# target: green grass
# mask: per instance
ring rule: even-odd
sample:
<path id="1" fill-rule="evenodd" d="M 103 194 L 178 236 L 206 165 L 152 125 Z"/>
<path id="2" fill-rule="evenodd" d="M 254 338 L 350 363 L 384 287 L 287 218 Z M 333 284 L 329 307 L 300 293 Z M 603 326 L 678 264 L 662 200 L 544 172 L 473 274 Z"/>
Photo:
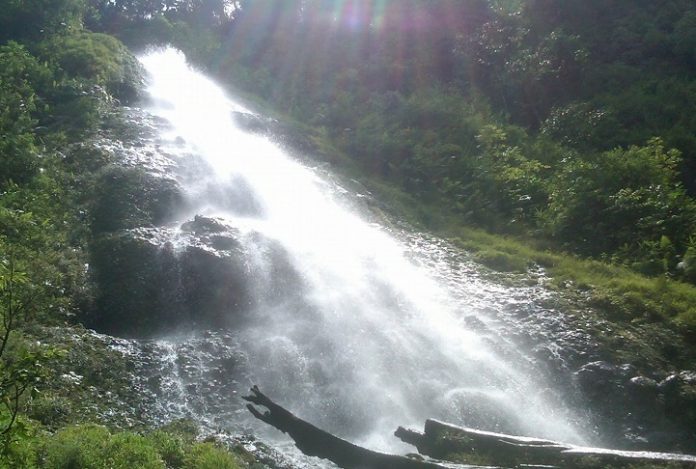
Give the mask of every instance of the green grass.
<path id="1" fill-rule="evenodd" d="M 535 247 L 533 241 L 488 233 L 482 230 L 468 227 L 457 227 L 444 230 L 440 234 L 451 239 L 457 245 L 474 253 L 474 257 L 483 264 L 495 270 L 510 272 L 519 272 L 530 266 L 537 265 L 545 268 L 551 278 L 549 286 L 555 289 L 582 294 L 601 313 L 614 320 L 655 322 L 666 321 L 691 333 L 696 327 L 696 286 L 667 278 L 663 276 L 649 277 L 635 272 L 625 267 L 596 260 L 586 259 L 563 253 Z"/>
<path id="2" fill-rule="evenodd" d="M 248 455 L 239 455 L 212 441 L 196 441 L 195 434 L 182 433 L 170 425 L 154 431 L 140 433 L 132 431 L 114 431 L 97 424 L 85 424 L 64 426 L 54 433 L 49 433 L 35 423 L 22 420 L 21 424 L 26 426 L 28 430 L 16 435 L 11 447 L 5 454 L 9 467 L 0 462 L 1 467 L 98 469 L 239 469 L 250 466 L 244 460 Z"/>

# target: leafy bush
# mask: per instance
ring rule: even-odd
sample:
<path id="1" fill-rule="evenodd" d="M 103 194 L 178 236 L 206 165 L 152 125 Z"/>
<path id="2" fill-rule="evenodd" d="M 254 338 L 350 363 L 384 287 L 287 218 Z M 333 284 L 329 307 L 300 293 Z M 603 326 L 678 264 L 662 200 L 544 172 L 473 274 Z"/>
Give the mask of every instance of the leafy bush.
<path id="1" fill-rule="evenodd" d="M 103 456 L 104 460 L 104 468 L 115 469 L 129 469 L 133 468 L 152 469 L 157 469 L 164 468 L 165 465 L 157 450 L 150 440 L 138 434 L 124 432 L 115 434 L 111 438 Z"/>
<path id="2" fill-rule="evenodd" d="M 138 97 L 141 85 L 141 68 L 137 61 L 122 43 L 112 36 L 86 31 L 81 31 L 70 34 L 58 35 L 53 37 L 43 43 L 41 49 L 43 56 L 57 64 L 67 77 L 85 79 L 104 87 L 114 96 L 126 101 L 132 101 Z"/>
<path id="3" fill-rule="evenodd" d="M 73 411 L 70 401 L 64 397 L 47 395 L 42 395 L 32 400 L 28 413 L 30 417 L 38 421 L 49 428 L 56 428 L 65 424 Z"/>
<path id="4" fill-rule="evenodd" d="M 64 428 L 48 439 L 42 452 L 43 467 L 56 467 L 80 469 L 81 468 L 95 468 L 104 467 L 103 455 L 111 435 L 107 428 L 97 425 L 85 425 L 81 426 L 72 426 Z"/>
<path id="5" fill-rule="evenodd" d="M 553 108 L 544 122 L 541 129 L 541 133 L 552 137 L 563 144 L 588 151 L 599 149 L 608 151 L 613 145 L 614 139 L 619 130 L 619 125 L 614 115 L 606 109 L 598 108 L 587 102 L 578 102 Z"/>
<path id="6" fill-rule="evenodd" d="M 643 147 L 633 146 L 626 150 L 618 149 L 587 159 L 575 158 L 565 163 L 551 183 L 550 204 L 541 214 L 542 224 L 548 233 L 562 241 L 569 241 L 582 253 L 594 255 L 618 250 L 625 243 L 637 244 L 646 241 L 660 241 L 663 235 L 678 246 L 683 245 L 688 232 L 683 229 L 693 223 L 696 212 L 696 205 L 686 194 L 680 181 L 678 171 L 680 156 L 678 151 L 665 149 L 660 139 L 652 139 Z"/>
<path id="7" fill-rule="evenodd" d="M 40 462 L 39 466 L 48 468 L 95 469 L 129 469 L 133 468 L 154 469 L 166 468 L 179 469 L 237 469 L 241 467 L 236 456 L 214 443 L 187 441 L 181 436 L 164 430 L 158 430 L 146 435 L 129 432 L 121 432 L 113 434 L 105 427 L 92 424 L 65 427 L 45 439 L 38 449 Z"/>
<path id="8" fill-rule="evenodd" d="M 24 47 L 11 41 L 8 45 L 0 46 L 0 136 L 0 156 L 0 188 L 9 181 L 20 183 L 28 182 L 38 171 L 38 161 L 33 132 L 36 122 L 35 115 L 39 102 L 35 87 L 39 83 L 44 82 L 50 74 Z"/>
<path id="9" fill-rule="evenodd" d="M 672 39 L 675 51 L 679 54 L 683 56 L 693 64 L 696 64 L 696 10 L 689 10 L 682 17 L 675 25 Z"/>
<path id="10" fill-rule="evenodd" d="M 0 43 L 9 39 L 22 40 L 35 40 L 50 34 L 79 28 L 86 3 L 82 0 L 13 0 L 4 3 L 0 13 Z"/>
<path id="11" fill-rule="evenodd" d="M 54 435 L 48 438 L 43 449 L 42 466 L 47 468 L 124 469 L 138 468 L 149 469 L 163 469 L 165 466 L 155 447 L 144 437 L 133 433 L 120 433 L 113 435 L 104 427 L 96 425 L 82 425 L 63 428 Z"/>
<path id="12" fill-rule="evenodd" d="M 180 468 L 184 467 L 185 462 L 187 445 L 181 436 L 160 430 L 148 434 L 148 439 L 158 451 L 168 468 Z"/>

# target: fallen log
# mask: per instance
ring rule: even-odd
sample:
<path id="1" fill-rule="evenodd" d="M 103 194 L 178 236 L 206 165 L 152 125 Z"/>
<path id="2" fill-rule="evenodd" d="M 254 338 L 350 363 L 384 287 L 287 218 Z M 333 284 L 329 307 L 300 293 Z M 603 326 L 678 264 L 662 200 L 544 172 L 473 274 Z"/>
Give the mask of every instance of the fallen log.
<path id="1" fill-rule="evenodd" d="M 465 460 L 468 454 L 480 462 L 482 456 L 491 464 L 506 466 L 530 465 L 549 465 L 563 467 L 604 468 L 608 466 L 646 465 L 648 467 L 660 467 L 668 464 L 673 467 L 696 468 L 696 456 L 682 454 L 641 451 L 626 451 L 578 446 L 549 440 L 516 436 L 477 430 L 453 425 L 430 419 L 426 421 L 423 433 L 399 427 L 394 434 L 403 441 L 417 447 L 419 453 L 440 459 L 449 459 L 454 455 Z"/>
<path id="2" fill-rule="evenodd" d="M 550 440 L 510 435 L 466 428 L 430 419 L 425 422 L 424 433 L 399 427 L 394 434 L 403 441 L 416 447 L 420 454 L 441 460 L 454 460 L 464 464 L 469 457 L 479 464 L 484 460 L 494 467 L 581 467 L 585 469 L 630 466 L 661 467 L 667 465 L 671 467 L 696 468 L 696 456 L 682 454 L 640 451 L 625 451 L 579 446 Z M 402 456 L 387 454 L 363 448 L 329 433 L 296 416 L 270 399 L 254 385 L 249 396 L 243 396 L 245 400 L 268 409 L 263 413 L 250 404 L 246 406 L 255 417 L 289 435 L 303 453 L 332 461 L 344 469 L 443 469 L 485 467 L 480 466 L 452 464 L 440 461 L 420 460 Z"/>
<path id="3" fill-rule="evenodd" d="M 465 466 L 449 465 L 443 465 L 433 462 L 377 452 L 358 446 L 329 433 L 297 417 L 289 411 L 274 402 L 260 391 L 257 386 L 252 386 L 251 395 L 242 397 L 251 403 L 266 407 L 268 411 L 262 413 L 251 404 L 247 405 L 248 410 L 258 419 L 289 435 L 304 454 L 330 460 L 342 468 L 353 469 L 447 469 Z"/>

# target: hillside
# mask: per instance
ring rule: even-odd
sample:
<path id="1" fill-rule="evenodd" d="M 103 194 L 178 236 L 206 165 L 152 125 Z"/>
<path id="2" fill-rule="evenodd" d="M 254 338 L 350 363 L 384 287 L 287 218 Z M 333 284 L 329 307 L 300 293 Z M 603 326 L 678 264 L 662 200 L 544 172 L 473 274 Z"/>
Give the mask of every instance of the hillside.
<path id="1" fill-rule="evenodd" d="M 259 443 L 251 453 L 246 437 L 224 433 L 200 442 L 198 421 L 157 422 L 155 391 L 162 376 L 147 362 L 168 352 L 155 342 L 170 320 L 180 327 L 205 324 L 212 331 L 177 350 L 180 361 L 197 361 L 190 349 L 228 351 L 237 367 L 234 330 L 221 317 L 229 299 L 216 288 L 239 274 L 208 252 L 236 252 L 239 232 L 197 212 L 188 221 L 174 218 L 191 207 L 183 188 L 145 167 L 123 165 L 123 154 L 145 148 L 160 156 L 159 122 L 138 110 L 147 100 L 146 73 L 135 55 L 152 46 L 172 45 L 252 109 L 274 118 L 238 117 L 240 127 L 279 143 L 289 152 L 330 168 L 339 181 L 355 184 L 375 222 L 419 241 L 416 229 L 446 240 L 445 254 L 452 263 L 464 257 L 477 278 L 530 295 L 539 312 L 560 312 L 553 331 L 532 332 L 534 323 L 498 334 L 506 341 L 520 340 L 536 352 L 552 380 L 576 379 L 583 394 L 572 403 L 587 406 L 606 441 L 627 447 L 694 452 L 696 412 L 694 367 L 696 327 L 696 69 L 696 6 L 690 1 L 418 0 L 240 0 L 32 0 L 7 3 L 0 12 L 0 333 L 0 467 L 289 467 L 283 457 Z M 286 248 L 266 238 L 254 241 L 273 254 L 279 289 L 298 289 Z M 155 238 L 187 230 L 192 243 L 184 257 L 173 254 L 171 244 L 153 248 Z M 570 348 L 556 355 L 536 342 L 547 336 L 563 337 Z M 183 269 L 197 274 L 188 284 L 167 276 Z M 237 379 L 227 375 L 215 383 L 238 387 Z M 467 315 L 472 330 L 481 325 Z M 209 373 L 223 373 L 223 363 Z"/>

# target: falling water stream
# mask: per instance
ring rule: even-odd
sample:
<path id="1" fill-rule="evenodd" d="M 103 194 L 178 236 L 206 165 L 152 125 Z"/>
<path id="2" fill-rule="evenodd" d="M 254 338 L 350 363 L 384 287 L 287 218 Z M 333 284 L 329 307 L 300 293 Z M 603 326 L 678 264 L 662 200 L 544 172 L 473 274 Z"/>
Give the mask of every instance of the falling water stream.
<path id="1" fill-rule="evenodd" d="M 266 136 L 249 132 L 237 125 L 233 115 L 254 115 L 210 80 L 187 66 L 184 56 L 171 48 L 146 54 L 140 59 L 148 74 L 149 112 L 161 121 L 158 149 L 189 168 L 186 176 L 178 176 L 190 200 L 180 222 L 199 216 L 211 217 L 238 231 L 245 245 L 247 269 L 255 297 L 238 325 L 225 336 L 236 354 L 243 357 L 244 371 L 237 379 L 239 393 L 253 383 L 295 413 L 325 429 L 368 447 L 391 451 L 403 449 L 392 435 L 397 426 L 421 427 L 426 418 L 437 418 L 458 424 L 582 443 L 589 437 L 581 432 L 582 419 L 563 403 L 563 394 L 547 381 L 526 352 L 504 334 L 513 320 L 504 312 L 534 306 L 535 295 L 543 295 L 543 288 L 504 288 L 482 278 L 465 255 L 432 238 L 376 223 L 362 208 L 361 195 L 306 162 L 300 162 Z M 174 370 L 168 376 L 169 409 L 187 410 L 205 420 L 217 409 L 193 404 Z M 189 372 L 205 365 L 191 339 L 171 338 L 158 342 L 162 360 L 177 368 L 177 351 L 187 339 Z M 263 246 L 256 242 L 260 236 L 281 246 L 287 258 L 288 272 L 273 267 Z M 252 422 L 235 394 L 235 411 L 230 418 L 263 433 L 263 424 Z M 293 278 L 284 283 L 275 278 L 285 275 Z M 200 354 L 216 354 L 208 348 Z"/>

